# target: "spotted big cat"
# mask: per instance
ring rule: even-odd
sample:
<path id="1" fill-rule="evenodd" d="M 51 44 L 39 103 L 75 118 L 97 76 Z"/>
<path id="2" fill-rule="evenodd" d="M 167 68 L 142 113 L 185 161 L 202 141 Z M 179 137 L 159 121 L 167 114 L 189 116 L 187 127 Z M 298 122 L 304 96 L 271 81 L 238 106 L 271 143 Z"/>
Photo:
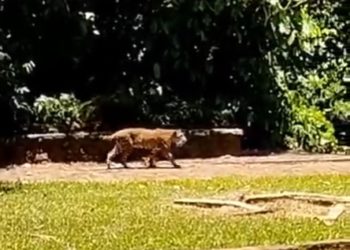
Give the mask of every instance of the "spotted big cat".
<path id="1" fill-rule="evenodd" d="M 111 135 L 103 136 L 103 140 L 112 141 L 114 146 L 108 153 L 106 159 L 107 169 L 110 169 L 112 165 L 112 161 L 118 154 L 120 161 L 124 168 L 128 168 L 127 162 L 128 158 L 134 150 L 141 150 L 147 153 L 148 157 L 143 158 L 145 165 L 150 168 L 156 167 L 156 162 L 159 156 L 163 157 L 171 163 L 174 168 L 180 168 L 181 166 L 177 164 L 171 151 L 173 147 L 182 147 L 187 142 L 187 138 L 182 130 L 178 129 L 164 129 L 158 128 L 154 129 L 140 128 L 128 128 L 117 131 Z"/>

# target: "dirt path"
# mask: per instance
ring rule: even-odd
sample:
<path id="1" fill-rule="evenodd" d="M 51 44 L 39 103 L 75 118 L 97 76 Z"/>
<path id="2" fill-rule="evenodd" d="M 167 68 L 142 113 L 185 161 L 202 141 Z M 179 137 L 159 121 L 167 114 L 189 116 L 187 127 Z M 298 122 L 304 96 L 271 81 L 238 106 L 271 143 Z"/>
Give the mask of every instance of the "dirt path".
<path id="1" fill-rule="evenodd" d="M 237 175 L 256 176 L 281 175 L 327 174 L 328 173 L 345 174 L 350 175 L 350 156 L 320 155 L 307 155 L 285 154 L 279 155 L 253 157 L 225 157 L 205 159 L 177 160 L 182 167 L 181 169 L 172 169 L 169 163 L 163 161 L 158 164 L 160 168 L 152 169 L 146 169 L 138 162 L 129 163 L 134 169 L 120 169 L 106 170 L 106 165 L 98 163 L 78 163 L 66 164 L 56 163 L 34 164 L 26 164 L 9 169 L 0 169 L 0 181 L 3 180 L 41 181 L 58 180 L 100 181 L 123 180 L 145 180 L 154 179 L 158 180 L 186 178 L 199 178 L 204 179 L 219 176 Z"/>

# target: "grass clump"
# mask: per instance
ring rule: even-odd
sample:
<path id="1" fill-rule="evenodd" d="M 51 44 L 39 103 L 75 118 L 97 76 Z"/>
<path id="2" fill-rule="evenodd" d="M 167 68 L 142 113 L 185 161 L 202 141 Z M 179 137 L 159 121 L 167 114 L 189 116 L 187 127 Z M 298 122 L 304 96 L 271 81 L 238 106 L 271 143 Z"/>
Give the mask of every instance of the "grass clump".
<path id="1" fill-rule="evenodd" d="M 247 245 L 289 244 L 309 240 L 317 240 L 333 238 L 345 238 L 350 236 L 350 217 L 348 213 L 331 226 L 326 226 L 317 220 L 298 218 L 280 218 L 272 216 L 234 217 L 227 215 L 211 216 L 200 214 L 195 214 L 189 210 L 177 209 L 172 206 L 172 199 L 182 197 L 206 196 L 239 190 L 262 191 L 277 191 L 282 190 L 319 192 L 342 195 L 350 195 L 350 176 L 327 175 L 329 176 L 281 177 L 246 178 L 236 177 L 217 178 L 210 180 L 188 180 L 140 182 L 118 182 L 108 183 L 96 182 L 86 183 L 60 182 L 24 184 L 14 192 L 0 193 L 1 206 L 0 210 L 0 241 L 1 249 L 204 249 L 242 246 Z"/>

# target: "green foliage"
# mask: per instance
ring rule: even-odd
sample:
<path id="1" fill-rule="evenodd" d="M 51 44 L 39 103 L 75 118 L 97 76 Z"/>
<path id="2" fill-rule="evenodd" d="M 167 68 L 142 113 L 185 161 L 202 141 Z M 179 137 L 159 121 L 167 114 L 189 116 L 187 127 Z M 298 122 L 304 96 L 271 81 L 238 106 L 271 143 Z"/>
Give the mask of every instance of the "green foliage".
<path id="1" fill-rule="evenodd" d="M 76 130 L 81 128 L 84 124 L 85 119 L 87 119 L 85 115 L 90 113 L 83 112 L 88 110 L 87 108 L 89 103 L 83 103 L 79 100 L 72 94 L 61 93 L 59 97 L 50 97 L 42 95 L 35 100 L 33 106 L 33 111 L 36 118 L 36 122 L 40 124 L 44 124 L 50 131 L 63 131 L 68 132 Z"/>
<path id="2" fill-rule="evenodd" d="M 345 175 L 315 175 L 300 177 L 281 177 L 247 178 L 237 177 L 215 178 L 208 180 L 179 180 L 146 182 L 134 181 L 103 183 L 86 182 L 82 183 L 59 182 L 23 184 L 21 188 L 2 195 L 0 190 L 0 238 L 2 249 L 34 249 L 40 245 L 40 249 L 150 249 L 209 249 L 230 248 L 251 245 L 294 244 L 314 240 L 322 240 L 348 237 L 348 223 L 350 215 L 345 212 L 333 225 L 328 226 L 317 220 L 300 217 L 288 217 L 272 215 L 242 216 L 232 216 L 228 213 L 205 212 L 205 216 L 199 211 L 183 207 L 174 207 L 173 199 L 188 197 L 231 196 L 239 190 L 246 192 L 279 192 L 285 190 L 311 192 L 321 192 L 339 195 L 350 195 L 350 177 Z"/>
<path id="3" fill-rule="evenodd" d="M 127 126 L 134 124 L 191 127 L 227 127 L 238 126 L 244 129 L 253 146 L 280 146 L 289 141 L 288 146 L 322 152 L 330 151 L 337 143 L 331 123 L 334 119 L 347 119 L 350 105 L 344 98 L 346 91 L 342 79 L 350 61 L 345 49 L 350 43 L 348 38 L 349 24 L 346 0 L 307 1 L 291 0 L 242 1 L 210 0 L 163 0 L 148 2 L 119 0 L 66 2 L 56 1 L 50 3 L 35 1 L 22 2 L 7 0 L 0 3 L 0 44 L 4 44 L 4 49 L 16 57 L 16 66 L 33 59 L 36 66 L 34 77 L 26 77 L 26 86 L 33 96 L 55 94 L 71 92 L 83 100 L 94 100 L 85 106 L 93 107 L 95 116 L 114 127 Z M 79 104 L 72 102 L 72 110 L 63 112 L 46 110 L 40 112 L 41 122 L 47 122 L 60 129 L 71 130 L 74 123 L 80 124 Z M 19 87 L 13 81 L 23 78 L 11 72 L 9 90 L 0 93 L 7 93 L 6 101 L 11 96 L 23 96 L 16 92 Z M 49 105 L 57 109 L 61 105 L 50 99 Z M 253 138 L 257 133 L 262 137 Z M 11 111 L 19 109 L 11 106 Z"/>
<path id="4" fill-rule="evenodd" d="M 341 120 L 345 120 L 345 121 L 350 119 L 350 102 L 341 100 L 335 102 L 332 108 L 331 114 L 335 117 Z"/>
<path id="5" fill-rule="evenodd" d="M 30 92 L 23 82 L 24 75 L 30 74 L 36 65 L 31 61 L 21 65 L 12 59 L 9 54 L 1 51 L 1 40 L 0 42 L 0 112 L 2 115 L 3 121 L 0 130 L 0 135 L 5 135 L 20 131 L 29 126 L 29 121 L 31 112 L 31 108 L 28 100 Z"/>
<path id="6" fill-rule="evenodd" d="M 332 124 L 326 117 L 324 113 L 315 107 L 299 106 L 295 105 L 292 116 L 293 118 L 291 125 L 291 131 L 290 129 L 291 136 L 286 138 L 289 148 L 298 148 L 305 149 L 309 151 L 318 152 L 326 152 L 328 153 L 332 151 L 336 145 L 336 140 L 334 136 L 334 129 Z"/>
<path id="7" fill-rule="evenodd" d="M 321 152 L 328 152 L 334 150 L 337 142 L 334 133 L 334 129 L 330 119 L 339 118 L 350 111 L 348 102 L 343 100 L 347 90 L 341 81 L 348 67 L 345 55 L 341 55 L 344 50 L 344 45 L 339 38 L 337 27 L 338 23 L 333 20 L 331 15 L 334 11 L 336 4 L 331 1 L 327 1 L 323 4 L 324 10 L 312 3 L 301 5 L 299 11 L 285 9 L 274 17 L 279 24 L 277 35 L 280 40 L 281 47 L 276 47 L 269 56 L 276 76 L 275 79 L 284 100 L 286 121 L 284 129 L 288 143 L 292 148 L 301 148 Z"/>

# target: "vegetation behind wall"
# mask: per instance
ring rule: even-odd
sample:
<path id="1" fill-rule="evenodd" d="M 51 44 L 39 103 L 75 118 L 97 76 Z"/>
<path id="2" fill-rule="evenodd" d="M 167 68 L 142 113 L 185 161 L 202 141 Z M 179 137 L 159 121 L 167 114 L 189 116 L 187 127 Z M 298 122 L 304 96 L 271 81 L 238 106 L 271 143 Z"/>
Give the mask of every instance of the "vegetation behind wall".
<path id="1" fill-rule="evenodd" d="M 332 120 L 345 120 L 349 117 L 350 105 L 346 98 L 346 89 L 342 80 L 349 66 L 349 58 L 346 53 L 346 48 L 349 44 L 349 5 L 347 1 L 323 0 L 310 1 L 296 0 L 196 0 L 192 1 L 178 0 L 128 1 L 103 0 L 29 0 L 24 2 L 17 0 L 5 0 L 0 3 L 0 109 L 3 121 L 0 128 L 2 136 L 29 131 L 114 129 L 125 126 L 174 126 L 187 128 L 206 127 L 242 127 L 246 134 L 246 145 L 253 147 L 270 147 L 285 146 L 323 152 L 332 150 L 337 143 Z"/>

